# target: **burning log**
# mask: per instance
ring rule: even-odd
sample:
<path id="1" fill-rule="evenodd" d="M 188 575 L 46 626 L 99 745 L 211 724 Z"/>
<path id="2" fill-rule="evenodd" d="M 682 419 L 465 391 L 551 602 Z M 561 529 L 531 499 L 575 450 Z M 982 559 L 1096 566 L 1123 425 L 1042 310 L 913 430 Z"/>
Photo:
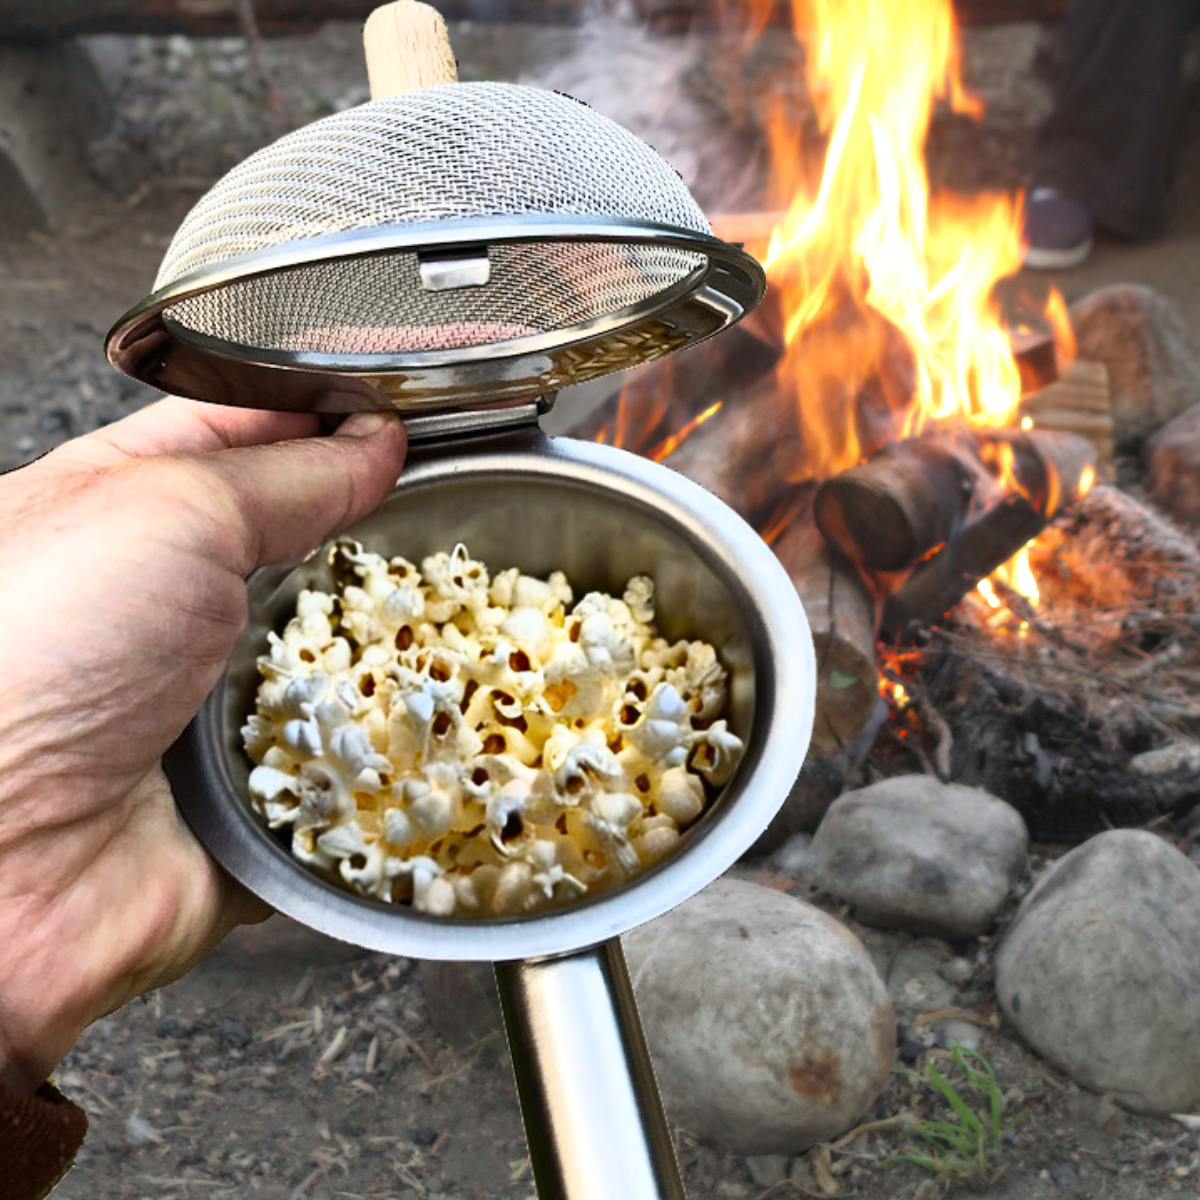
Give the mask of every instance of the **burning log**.
<path id="1" fill-rule="evenodd" d="M 1020 413 L 1031 420 L 1036 429 L 1071 433 L 1087 439 L 1095 447 L 1100 464 L 1107 464 L 1113 456 L 1113 419 L 1107 368 L 1101 363 L 1077 360 L 1067 365 L 1057 380 L 1026 396 L 1021 402 Z"/>
<path id="2" fill-rule="evenodd" d="M 816 713 L 810 755 L 825 759 L 850 745 L 867 726 L 880 699 L 875 650 L 876 634 L 880 613 L 879 600 L 853 565 L 827 545 L 808 512 L 804 512 L 785 526 L 771 546 L 789 574 L 802 601 L 812 631 L 817 663 Z"/>
<path id="3" fill-rule="evenodd" d="M 731 394 L 745 389 L 772 371 L 779 358 L 779 347 L 761 331 L 761 322 L 751 318 L 718 337 L 630 372 L 623 386 L 571 430 L 571 436 L 586 440 L 598 440 L 649 456 L 717 402 L 741 405 L 742 400 L 730 400 Z"/>
<path id="4" fill-rule="evenodd" d="M 1046 532 L 1035 547 L 1034 564 L 1048 605 L 1088 610 L 1093 616 L 1093 632 L 1159 624 L 1166 616 L 1194 627 L 1200 607 L 1200 546 L 1163 515 L 1115 487 L 1099 483 L 1069 517 Z"/>
<path id="5" fill-rule="evenodd" d="M 1069 434 L 1014 430 L 961 430 L 933 434 L 889 444 L 866 462 L 826 481 L 817 492 L 814 504 L 815 521 L 828 541 L 853 560 L 874 571 L 901 572 L 957 537 L 978 515 L 1008 494 L 1020 494 L 1044 521 L 1079 498 L 1081 480 L 1089 468 L 1094 479 L 1095 453 L 1090 444 Z"/>
<path id="6" fill-rule="evenodd" d="M 1014 493 L 988 509 L 951 539 L 941 551 L 920 565 L 887 601 L 883 611 L 881 631 L 885 641 L 895 643 L 938 620 L 983 579 L 1014 555 L 1046 526 L 1046 518 L 1024 497 Z"/>

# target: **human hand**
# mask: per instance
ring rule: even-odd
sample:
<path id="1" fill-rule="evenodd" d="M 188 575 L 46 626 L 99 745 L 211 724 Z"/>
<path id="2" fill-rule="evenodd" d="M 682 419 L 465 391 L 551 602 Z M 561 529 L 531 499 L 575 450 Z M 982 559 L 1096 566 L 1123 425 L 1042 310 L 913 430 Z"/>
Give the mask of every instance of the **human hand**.
<path id="1" fill-rule="evenodd" d="M 68 442 L 44 458 L 0 479 L 0 624 L 5 651 L 0 672 L 0 1054 L 0 1084 L 33 1091 L 91 1021 L 188 970 L 238 923 L 265 917 L 265 909 L 222 872 L 176 813 L 160 759 L 215 684 L 247 618 L 244 577 L 258 565 L 298 561 L 329 535 L 369 511 L 390 491 L 403 460 L 406 435 L 396 417 L 373 414 L 352 415 L 331 437 L 319 437 L 316 416 L 229 409 L 169 398 L 100 431 Z"/>

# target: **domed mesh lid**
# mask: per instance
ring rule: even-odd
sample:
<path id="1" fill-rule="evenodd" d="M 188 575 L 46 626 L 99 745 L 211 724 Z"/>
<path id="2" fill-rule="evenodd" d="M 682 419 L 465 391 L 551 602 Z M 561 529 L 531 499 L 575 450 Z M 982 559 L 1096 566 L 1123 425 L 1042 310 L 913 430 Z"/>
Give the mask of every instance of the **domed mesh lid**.
<path id="1" fill-rule="evenodd" d="M 383 98 L 316 122 L 257 152 L 218 182 L 189 213 L 170 245 L 149 300 L 131 311 L 109 338 L 109 360 L 135 377 L 191 396 L 288 408 L 313 406 L 316 385 L 328 392 L 331 373 L 355 375 L 384 390 L 398 407 L 448 406 L 542 394 L 640 363 L 708 336 L 742 316 L 762 295 L 761 269 L 743 253 L 718 241 L 680 177 L 650 146 L 591 108 L 562 94 L 509 84 L 477 83 L 427 87 Z M 324 372 L 311 388 L 296 372 Z M 256 395 L 239 401 L 237 391 L 253 382 Z"/>
<path id="2" fill-rule="evenodd" d="M 558 93 L 503 83 L 470 83 L 422 89 L 377 100 L 310 124 L 252 155 L 215 185 L 190 212 L 171 243 L 155 283 L 156 291 L 196 271 L 281 245 L 351 230 L 460 219 L 569 215 L 672 226 L 698 233 L 711 233 L 710 226 L 676 171 L 646 143 L 583 103 Z"/>

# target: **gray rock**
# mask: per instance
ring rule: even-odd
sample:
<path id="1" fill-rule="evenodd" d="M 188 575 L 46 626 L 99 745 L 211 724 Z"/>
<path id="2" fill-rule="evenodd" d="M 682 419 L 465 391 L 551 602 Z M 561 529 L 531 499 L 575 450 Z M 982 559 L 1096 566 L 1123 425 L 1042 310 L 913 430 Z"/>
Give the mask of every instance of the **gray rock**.
<path id="1" fill-rule="evenodd" d="M 837 922 L 811 905 L 765 887 L 720 879 L 681 907 L 625 936 L 625 949 L 665 1106 L 672 1119 L 695 1134 L 713 1139 L 740 1155 L 790 1154 L 840 1134 L 860 1120 L 888 1082 L 895 1047 L 895 1018 L 883 984 L 857 938 Z"/>
<path id="2" fill-rule="evenodd" d="M 960 988 L 966 988 L 974 978 L 974 965 L 966 958 L 955 958 L 944 963 L 937 969 L 942 978 Z"/>
<path id="3" fill-rule="evenodd" d="M 1005 1015 L 1029 1044 L 1083 1087 L 1112 1097 L 1135 1112 L 1190 1112 L 1200 1105 L 1200 872 L 1173 846 L 1146 831 L 1117 830 L 1099 834 L 1054 863 L 1025 898 L 996 955 L 996 992 Z"/>
<path id="4" fill-rule="evenodd" d="M 1132 285 L 1119 285 L 1099 290 L 1071 306 L 1070 315 L 1077 341 L 1079 358 L 1101 362 L 1108 368 L 1114 421 L 1114 444 L 1118 453 L 1137 453 L 1150 434 L 1200 400 L 1200 352 L 1173 302 L 1151 288 Z"/>
<path id="5" fill-rule="evenodd" d="M 165 1083 L 172 1083 L 180 1081 L 186 1073 L 187 1067 L 183 1059 L 176 1058 L 166 1061 L 162 1066 L 159 1072 L 159 1076 Z"/>
<path id="6" fill-rule="evenodd" d="M 1184 768 L 1193 772 L 1200 771 L 1200 746 L 1194 743 L 1172 742 L 1159 748 L 1139 754 L 1130 760 L 1130 769 L 1140 774 L 1151 776 L 1163 775 Z"/>
<path id="7" fill-rule="evenodd" d="M 913 1011 L 950 1007 L 954 1004 L 956 993 L 954 986 L 945 980 L 941 973 L 944 960 L 925 948 L 917 946 L 905 946 L 897 952 L 891 962 L 886 981 L 889 994 L 898 1010 Z"/>
<path id="8" fill-rule="evenodd" d="M 219 1028 L 222 1039 L 229 1045 L 238 1049 L 243 1049 L 249 1046 L 253 1040 L 252 1035 L 243 1023 L 233 1018 L 223 1017 L 220 1021 Z"/>
<path id="9" fill-rule="evenodd" d="M 772 1187 L 785 1181 L 788 1177 L 791 1163 L 789 1157 L 783 1154 L 770 1154 L 772 1155 L 751 1156 L 746 1158 L 745 1163 L 753 1182 L 759 1187 Z"/>
<path id="10" fill-rule="evenodd" d="M 1200 405 L 1194 405 L 1156 431 L 1146 443 L 1143 454 L 1147 469 L 1146 486 L 1149 497 L 1176 521 L 1193 530 L 1200 529 Z"/>
<path id="11" fill-rule="evenodd" d="M 1053 1182 L 1062 1189 L 1076 1186 L 1079 1182 L 1079 1177 L 1075 1170 L 1068 1164 L 1060 1164 L 1051 1170 L 1050 1174 Z"/>
<path id="12" fill-rule="evenodd" d="M 811 849 L 812 867 L 820 886 L 855 905 L 857 918 L 865 923 L 958 939 L 980 934 L 990 926 L 1012 887 L 1026 868 L 1027 832 L 1022 818 L 1011 806 L 982 791 L 915 775 L 892 778 L 839 797 L 832 805 L 816 833 Z"/>

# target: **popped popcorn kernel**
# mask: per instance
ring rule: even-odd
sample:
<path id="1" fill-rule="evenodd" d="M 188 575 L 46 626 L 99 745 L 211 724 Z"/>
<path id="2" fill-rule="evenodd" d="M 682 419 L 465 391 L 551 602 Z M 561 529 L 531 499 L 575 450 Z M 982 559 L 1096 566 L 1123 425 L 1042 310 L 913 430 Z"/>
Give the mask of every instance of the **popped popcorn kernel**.
<path id="1" fill-rule="evenodd" d="M 334 591 L 301 591 L 294 616 L 257 662 L 263 680 L 241 736 L 254 767 L 249 780 L 250 803 L 271 829 L 290 829 L 292 853 L 299 861 L 358 894 L 439 917 L 520 916 L 614 887 L 671 854 L 739 763 L 745 747 L 724 721 L 729 679 L 712 646 L 700 641 L 668 643 L 656 631 L 654 583 L 646 575 L 631 578 L 620 597 L 592 591 L 578 601 L 561 571 L 541 580 L 511 568 L 495 573 L 460 545 L 414 564 L 400 557 L 386 559 L 343 537 L 328 552 Z"/>

